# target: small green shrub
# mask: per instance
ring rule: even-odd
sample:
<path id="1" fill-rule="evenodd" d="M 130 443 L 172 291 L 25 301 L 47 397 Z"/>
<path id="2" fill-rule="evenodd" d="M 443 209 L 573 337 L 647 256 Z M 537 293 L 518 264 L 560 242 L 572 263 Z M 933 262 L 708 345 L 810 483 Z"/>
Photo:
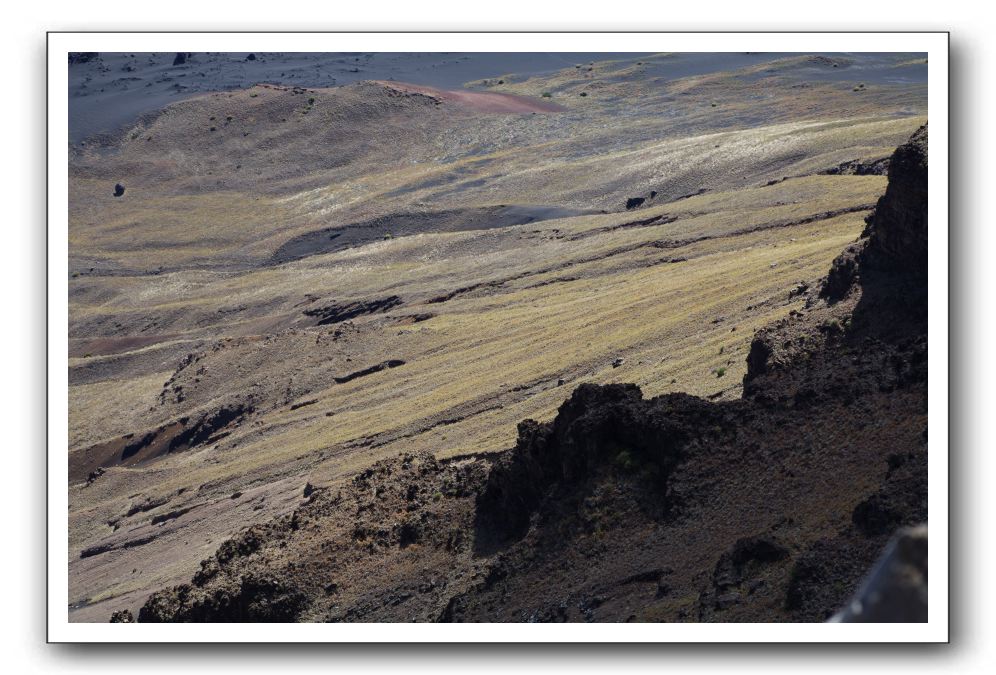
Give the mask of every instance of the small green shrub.
<path id="1" fill-rule="evenodd" d="M 830 334 L 836 334 L 842 332 L 842 326 L 840 322 L 836 319 L 826 319 L 821 325 L 824 331 Z"/>
<path id="2" fill-rule="evenodd" d="M 541 95 L 542 97 L 547 98 L 551 98 L 552 96 L 553 95 L 549 92 L 543 92 Z"/>
<path id="3" fill-rule="evenodd" d="M 720 367 L 715 371 L 717 376 L 717 378 L 723 377 L 724 376 L 726 372 L 726 368 L 724 367 Z"/>
<path id="4" fill-rule="evenodd" d="M 631 452 L 628 450 L 622 450 L 616 457 L 614 461 L 616 466 L 622 470 L 628 472 L 635 470 L 637 463 Z"/>

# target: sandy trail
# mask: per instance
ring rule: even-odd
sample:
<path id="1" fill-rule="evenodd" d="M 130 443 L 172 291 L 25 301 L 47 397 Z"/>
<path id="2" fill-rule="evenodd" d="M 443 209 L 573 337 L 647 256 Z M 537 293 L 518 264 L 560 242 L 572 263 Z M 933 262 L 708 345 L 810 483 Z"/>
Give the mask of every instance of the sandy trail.
<path id="1" fill-rule="evenodd" d="M 407 93 L 417 93 L 433 97 L 446 102 L 451 102 L 476 112 L 495 113 L 540 113 L 561 112 L 567 110 L 563 106 L 550 102 L 519 95 L 502 93 L 465 90 L 450 90 L 401 82 L 375 81 L 386 87 Z"/>

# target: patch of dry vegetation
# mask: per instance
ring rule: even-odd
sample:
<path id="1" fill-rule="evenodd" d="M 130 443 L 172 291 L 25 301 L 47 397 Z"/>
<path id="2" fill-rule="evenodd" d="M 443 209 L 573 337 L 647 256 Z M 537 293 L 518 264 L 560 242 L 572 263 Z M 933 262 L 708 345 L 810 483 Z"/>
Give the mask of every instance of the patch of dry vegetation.
<path id="1" fill-rule="evenodd" d="M 93 445 L 241 402 L 254 406 L 250 417 L 210 443 L 139 466 L 109 468 L 89 485 L 71 485 L 71 599 L 110 602 L 76 607 L 74 618 L 104 620 L 113 606 L 132 606 L 143 591 L 185 577 L 226 535 L 293 507 L 305 482 L 328 484 L 381 458 L 422 449 L 442 457 L 501 450 L 512 445 L 518 420 L 548 418 L 578 383 L 637 382 L 648 396 L 679 390 L 713 398 L 738 397 L 753 331 L 805 305 L 805 293 L 789 295 L 802 281 L 812 288 L 837 254 L 862 231 L 864 216 L 885 187 L 885 177 L 816 175 L 844 161 L 884 156 L 923 119 L 895 115 L 896 101 L 917 100 L 915 92 L 868 93 L 859 108 L 834 109 L 844 95 L 821 89 L 804 95 L 767 86 L 772 99 L 756 97 L 730 76 L 633 86 L 637 66 L 603 63 L 589 78 L 568 71 L 505 86 L 508 92 L 555 98 L 604 78 L 600 93 L 552 115 L 474 115 L 364 84 L 332 90 L 263 89 L 201 97 L 170 107 L 108 157 L 77 157 L 71 167 L 70 282 L 70 458 Z M 498 228 L 394 237 L 277 266 L 272 252 L 293 236 L 385 215 L 499 204 L 550 205 L 606 212 Z M 319 325 L 309 309 L 398 296 L 400 303 L 341 324 Z M 151 538 L 146 543 L 79 560 L 81 551 L 98 543 Z M 727 94 L 721 119 L 695 107 L 721 89 Z M 648 208 L 625 211 L 626 198 L 658 191 Z M 340 378 L 389 361 L 404 363 L 338 383 Z M 128 193 L 115 200 L 106 187 L 125 174 Z M 150 518 L 189 507 L 193 509 L 152 527 Z M 127 515 L 141 499 L 161 504 Z M 684 87 L 690 94 L 662 107 L 661 97 L 677 97 Z M 774 123 L 747 125 L 748 113 Z M 197 363 L 177 368 L 189 353 Z"/>

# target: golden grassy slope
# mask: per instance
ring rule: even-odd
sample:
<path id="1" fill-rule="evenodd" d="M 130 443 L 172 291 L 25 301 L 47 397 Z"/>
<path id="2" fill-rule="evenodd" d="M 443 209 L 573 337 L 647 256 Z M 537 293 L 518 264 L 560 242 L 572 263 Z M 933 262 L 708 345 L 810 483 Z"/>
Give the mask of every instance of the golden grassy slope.
<path id="1" fill-rule="evenodd" d="M 296 490 L 306 481 L 328 483 L 381 457 L 423 447 L 443 456 L 503 449 L 513 443 L 516 423 L 527 417 L 548 419 L 571 388 L 581 382 L 637 381 L 649 395 L 681 390 L 701 395 L 737 396 L 752 332 L 803 303 L 801 298 L 789 302 L 788 291 L 800 280 L 816 281 L 836 254 L 861 231 L 863 211 L 798 225 L 778 226 L 827 211 L 831 205 L 869 205 L 884 187 L 884 177 L 826 177 L 800 179 L 738 195 L 704 195 L 671 206 L 684 217 L 665 225 L 600 232 L 568 244 L 565 239 L 525 239 L 530 255 L 510 249 L 486 252 L 462 240 L 463 256 L 441 242 L 442 255 L 434 256 L 435 240 L 480 239 L 486 248 L 497 235 L 489 233 L 427 235 L 369 245 L 360 265 L 350 252 L 192 285 L 191 297 L 175 299 L 176 284 L 165 284 L 169 302 L 150 301 L 153 290 L 138 293 L 146 312 L 194 316 L 215 297 L 230 303 L 268 302 L 269 296 L 300 301 L 301 289 L 336 289 L 336 295 L 375 297 L 392 290 L 413 301 L 387 314 L 354 320 L 359 338 L 339 352 L 315 352 L 316 344 L 331 328 L 299 328 L 301 314 L 284 310 L 271 317 L 276 328 L 269 339 L 226 347 L 228 360 L 209 353 L 202 363 L 221 377 L 202 389 L 189 381 L 185 405 L 159 405 L 162 371 L 72 387 L 74 439 L 94 441 L 216 406 L 246 391 L 262 403 L 257 414 L 225 440 L 203 449 L 167 457 L 146 468 L 113 468 L 106 477 L 129 487 L 105 494 L 77 486 L 70 489 L 74 513 L 89 525 L 74 527 L 73 552 L 117 532 L 99 524 L 119 519 L 139 499 L 170 499 L 163 507 L 122 519 L 139 528 L 154 514 L 203 502 L 224 509 L 205 538 L 216 544 L 220 535 L 272 512 L 271 505 L 247 518 L 236 514 L 230 494 L 289 476 Z M 516 276 L 520 268 L 563 265 L 584 257 L 592 260 L 538 275 L 523 277 L 497 288 L 426 306 L 418 300 L 452 287 L 449 276 L 461 270 L 468 277 Z M 140 584 L 129 575 L 113 584 L 89 571 L 79 593 L 119 596 L 132 586 L 163 582 L 164 569 L 156 564 Z M 404 359 L 407 364 L 340 385 L 330 378 L 389 358 Z M 606 221 L 601 217 L 575 225 L 563 220 L 511 229 L 583 234 Z M 179 575 L 205 555 L 203 549 L 184 548 L 173 570 Z M 796 204 L 762 206 L 779 191 L 811 196 Z M 693 239 L 711 237 L 669 250 L 639 245 L 660 240 Z M 396 318 L 427 309 L 437 316 L 415 324 L 399 324 Z M 157 543 L 166 550 L 191 536 L 183 529 Z M 428 259 L 419 266 L 401 264 L 398 259 L 417 260 L 417 248 Z M 757 208 L 742 211 L 740 199 L 749 199 Z M 290 505 L 285 489 L 272 499 Z M 293 411 L 289 406 L 302 401 L 316 402 Z M 842 196 L 827 201 L 836 184 Z M 665 258 L 688 258 L 684 262 L 660 263 Z"/>
<path id="2" fill-rule="evenodd" d="M 70 586 L 75 620 L 105 620 L 113 608 L 138 607 L 147 591 L 187 577 L 224 537 L 294 506 L 306 481 L 329 484 L 381 457 L 423 448 L 441 457 L 498 450 L 512 445 L 517 422 L 525 418 L 549 419 L 573 387 L 582 382 L 637 382 L 649 396 L 677 390 L 710 397 L 737 397 L 753 331 L 805 304 L 788 293 L 802 280 L 812 286 L 838 252 L 862 230 L 863 217 L 885 187 L 885 177 L 816 175 L 846 160 L 883 157 L 923 119 L 896 115 L 892 95 L 871 93 L 847 120 L 830 112 L 846 93 L 835 91 L 829 100 L 774 90 L 777 102 L 743 99 L 735 113 L 700 109 L 703 91 L 680 103 L 691 111 L 679 122 L 656 114 L 654 89 L 626 101 L 586 100 L 562 115 L 480 116 L 384 98 L 380 89 L 363 86 L 301 94 L 278 90 L 207 96 L 176 105 L 109 157 L 79 157 L 71 170 L 70 259 L 70 459 L 94 444 L 244 401 L 256 410 L 226 438 L 143 465 L 111 468 L 91 486 L 70 485 Z M 276 266 L 268 258 L 292 236 L 381 214 L 512 203 L 604 209 L 608 212 L 496 229 L 409 235 Z M 358 317 L 348 326 L 316 326 L 304 309 L 391 296 L 402 303 L 385 313 Z M 778 106 L 776 121 L 803 107 L 818 112 L 812 119 L 736 128 L 744 110 Z M 708 188 L 704 194 L 626 213 L 625 199 L 661 187 L 673 197 Z M 159 397 L 183 356 L 203 353 L 198 365 L 175 374 L 185 395 Z M 254 123 L 247 141 L 206 125 L 229 116 Z M 333 379 L 391 359 L 405 364 L 339 384 Z M 128 169 L 126 198 L 109 199 L 107 185 Z M 229 170 L 218 183 L 206 178 L 225 164 L 241 163 L 248 179 Z M 83 548 L 112 543 L 117 550 L 80 559 Z M 744 98 L 744 92 L 722 78 L 707 85 Z M 315 159 L 341 150 L 351 159 L 342 165 Z M 153 525 L 151 518 L 179 511 L 179 515 Z M 639 113 L 620 119 L 623 102 Z M 405 317 L 433 314 L 417 324 Z M 339 138 L 355 122 L 349 142 Z M 462 290 L 445 302 L 428 301 Z"/>

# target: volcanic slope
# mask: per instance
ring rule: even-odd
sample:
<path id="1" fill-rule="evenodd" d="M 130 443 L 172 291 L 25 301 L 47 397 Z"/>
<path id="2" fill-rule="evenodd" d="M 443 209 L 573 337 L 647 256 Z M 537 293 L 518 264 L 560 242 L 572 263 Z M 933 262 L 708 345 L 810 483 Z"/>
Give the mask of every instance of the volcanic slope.
<path id="1" fill-rule="evenodd" d="M 766 327 L 753 338 L 743 399 L 715 403 L 681 393 L 646 399 L 635 385 L 579 385 L 551 423 L 522 422 L 514 449 L 487 457 L 439 461 L 426 451 L 377 462 L 346 483 L 305 489 L 303 504 L 289 515 L 254 527 L 220 546 L 188 583 L 154 593 L 139 611 L 138 621 L 824 621 L 849 598 L 895 527 L 926 520 L 926 188 L 927 132 L 924 126 L 893 155 L 889 186 L 860 240 L 838 257 L 806 309 Z"/>
<path id="2" fill-rule="evenodd" d="M 925 119 L 925 87 L 913 84 L 870 85 L 858 92 L 848 81 L 801 82 L 792 63 L 777 62 L 770 73 L 716 73 L 710 80 L 653 78 L 606 64 L 613 95 L 598 95 L 598 65 L 510 85 L 504 93 L 537 100 L 535 112 L 498 112 L 394 83 L 362 83 L 325 91 L 271 85 L 192 98 L 141 120 L 111 144 L 74 153 L 70 165 L 70 617 L 103 622 L 113 610 L 137 611 L 151 591 L 186 580 L 221 542 L 247 527 L 292 513 L 306 485 L 340 486 L 381 460 L 407 453 L 447 472 L 514 445 L 519 419 L 549 419 L 578 385 L 636 382 L 649 397 L 681 391 L 719 401 L 736 401 L 755 331 L 811 303 L 830 261 L 860 234 L 887 178 L 853 171 L 884 159 Z"/>

